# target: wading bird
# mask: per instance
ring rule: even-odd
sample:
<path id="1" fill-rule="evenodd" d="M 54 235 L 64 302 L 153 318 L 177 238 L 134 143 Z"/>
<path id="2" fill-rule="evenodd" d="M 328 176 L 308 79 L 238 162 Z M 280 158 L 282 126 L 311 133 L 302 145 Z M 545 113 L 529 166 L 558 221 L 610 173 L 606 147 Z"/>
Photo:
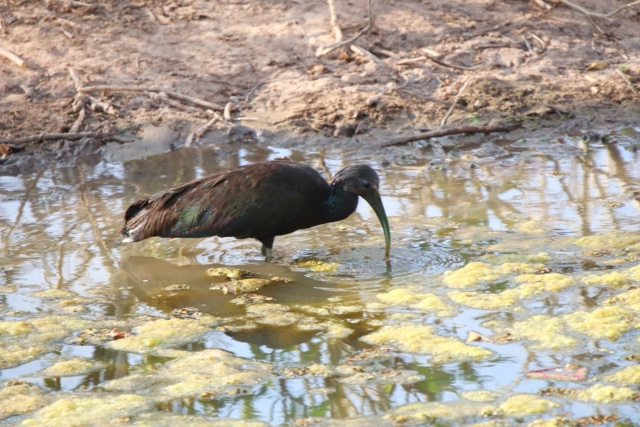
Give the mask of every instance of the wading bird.
<path id="1" fill-rule="evenodd" d="M 153 236 L 193 238 L 214 236 L 256 239 L 262 243 L 262 253 L 268 260 L 272 259 L 272 247 L 276 236 L 288 234 L 298 230 L 345 219 L 356 210 L 359 195 L 371 205 L 383 228 L 386 246 L 385 257 L 389 258 L 390 246 L 390 233 L 388 220 L 378 191 L 379 177 L 371 167 L 362 164 L 349 166 L 336 173 L 330 184 L 312 167 L 285 160 L 277 160 L 248 165 L 226 172 L 195 180 L 151 197 L 134 202 L 125 213 L 125 223 L 122 232 L 124 242 L 137 242 Z"/>

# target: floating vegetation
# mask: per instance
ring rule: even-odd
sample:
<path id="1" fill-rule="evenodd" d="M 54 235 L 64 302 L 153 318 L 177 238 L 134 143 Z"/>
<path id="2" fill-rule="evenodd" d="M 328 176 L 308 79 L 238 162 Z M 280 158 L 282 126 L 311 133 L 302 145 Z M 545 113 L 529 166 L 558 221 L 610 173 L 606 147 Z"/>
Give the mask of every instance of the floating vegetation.
<path id="1" fill-rule="evenodd" d="M 242 269 L 230 268 L 208 268 L 205 273 L 206 276 L 212 278 L 225 278 L 231 280 L 238 280 L 254 276 L 250 271 Z"/>
<path id="2" fill-rule="evenodd" d="M 216 319 L 209 316 L 203 316 L 198 319 L 183 319 L 177 318 L 156 320 L 145 324 L 134 330 L 134 335 L 108 343 L 107 347 L 117 350 L 126 351 L 137 353 L 147 353 L 162 348 L 174 347 L 181 344 L 195 340 L 210 331 L 212 326 L 217 324 Z"/>
<path id="3" fill-rule="evenodd" d="M 395 347 L 398 351 L 423 354 L 432 356 L 433 362 L 441 362 L 476 360 L 486 359 L 494 354 L 487 349 L 466 344 L 454 338 L 437 335 L 433 327 L 413 324 L 386 325 L 379 330 L 361 338 L 365 343 L 376 345 L 389 345 Z"/>
<path id="4" fill-rule="evenodd" d="M 39 372 L 39 375 L 50 377 L 57 377 L 76 376 L 99 370 L 104 368 L 104 364 L 94 360 L 82 358 L 74 358 L 66 360 L 60 361 Z"/>

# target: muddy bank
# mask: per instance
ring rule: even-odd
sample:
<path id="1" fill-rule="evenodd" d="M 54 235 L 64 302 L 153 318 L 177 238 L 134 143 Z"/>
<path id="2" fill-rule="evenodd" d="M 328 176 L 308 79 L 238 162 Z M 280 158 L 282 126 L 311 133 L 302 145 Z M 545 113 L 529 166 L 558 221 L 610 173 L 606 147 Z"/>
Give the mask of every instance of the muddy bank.
<path id="1" fill-rule="evenodd" d="M 345 40 L 368 28 L 356 41 L 318 57 L 316 51 L 336 41 L 325 2 L 250 2 L 212 3 L 192 1 L 163 2 L 139 0 L 102 3 L 9 1 L 0 6 L 2 47 L 24 59 L 24 67 L 0 57 L 0 134 L 5 175 L 40 168 L 42 164 L 74 162 L 76 158 L 102 154 L 102 146 L 114 138 L 123 143 L 146 138 L 140 133 L 150 125 L 171 128 L 170 150 L 190 144 L 236 141 L 243 143 L 375 145 L 393 136 L 439 127 L 454 103 L 446 125 L 524 122 L 525 126 L 513 138 L 553 128 L 566 133 L 637 125 L 640 111 L 637 92 L 640 85 L 640 6 L 628 7 L 608 19 L 592 16 L 561 3 L 551 3 L 548 11 L 533 3 L 484 0 L 469 2 L 428 1 L 373 2 L 370 26 L 366 1 L 337 2 L 337 23 Z M 88 132 L 96 136 L 72 141 L 65 140 L 14 142 L 15 138 L 69 130 Z M 610 13 L 625 3 L 585 0 L 580 5 L 595 13 Z M 207 128 L 221 132 L 212 134 L 201 128 L 215 117 L 219 118 Z"/>

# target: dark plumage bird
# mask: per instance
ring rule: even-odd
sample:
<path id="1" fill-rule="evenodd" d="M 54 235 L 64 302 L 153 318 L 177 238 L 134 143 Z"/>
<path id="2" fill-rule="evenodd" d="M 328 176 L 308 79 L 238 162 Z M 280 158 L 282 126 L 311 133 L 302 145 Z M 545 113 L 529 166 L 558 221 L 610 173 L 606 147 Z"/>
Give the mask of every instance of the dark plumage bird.
<path id="1" fill-rule="evenodd" d="M 166 192 L 135 202 L 127 209 L 122 234 L 125 242 L 136 242 L 153 236 L 193 238 L 214 236 L 256 239 L 262 243 L 262 252 L 268 259 L 272 259 L 272 247 L 276 236 L 288 234 L 298 230 L 345 219 L 355 211 L 360 196 L 370 204 L 380 221 L 384 232 L 386 247 L 385 257 L 389 258 L 390 246 L 390 233 L 388 220 L 378 191 L 379 177 L 373 169 L 366 165 L 351 165 L 336 173 L 330 184 L 312 167 L 285 160 L 277 160 L 248 165 L 226 172 L 195 180 L 171 189 Z"/>

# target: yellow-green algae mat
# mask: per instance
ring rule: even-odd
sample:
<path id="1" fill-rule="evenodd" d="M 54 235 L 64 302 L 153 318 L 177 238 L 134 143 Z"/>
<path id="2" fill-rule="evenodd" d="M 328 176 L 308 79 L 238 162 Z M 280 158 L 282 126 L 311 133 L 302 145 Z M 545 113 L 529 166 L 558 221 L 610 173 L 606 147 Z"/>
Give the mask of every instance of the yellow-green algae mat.
<path id="1" fill-rule="evenodd" d="M 436 277 L 409 276 L 379 292 L 349 300 L 334 298 L 318 305 L 290 304 L 266 300 L 246 300 L 246 314 L 224 318 L 205 315 L 192 319 L 160 318 L 141 315 L 125 320 L 95 319 L 69 315 L 69 307 L 77 306 L 78 296 L 64 292 L 46 292 L 33 296 L 40 299 L 52 315 L 0 322 L 0 368 L 5 369 L 44 357 L 47 366 L 35 376 L 54 378 L 88 375 L 105 367 L 87 358 L 56 354 L 64 344 L 81 344 L 163 360 L 117 378 L 106 380 L 90 391 L 54 392 L 25 378 L 5 381 L 0 388 L 0 419 L 5 424 L 58 426 L 122 424 L 126 425 L 263 426 L 263 421 L 224 419 L 204 410 L 196 415 L 159 412 L 154 408 L 174 402 L 216 401 L 244 395 L 258 395 L 275 382 L 294 378 L 308 384 L 304 395 L 313 400 L 352 386 L 363 393 L 415 392 L 421 384 L 438 384 L 429 376 L 461 370 L 460 379 L 476 376 L 474 389 L 450 388 L 448 399 L 388 406 L 384 414 L 332 420 L 301 414 L 294 425 L 386 426 L 401 425 L 550 426 L 603 424 L 625 426 L 640 418 L 637 403 L 640 399 L 640 237 L 620 232 L 581 238 L 549 236 L 539 224 L 522 224 L 518 233 L 501 233 L 478 227 L 460 228 L 453 236 L 460 243 L 486 253 Z M 321 364 L 317 358 L 290 362 L 287 367 L 238 356 L 219 348 L 183 347 L 219 332 L 260 331 L 278 327 L 316 334 L 328 342 L 353 338 L 369 348 L 344 359 Z M 526 378 L 527 371 L 570 364 L 583 366 L 591 370 L 587 381 L 547 381 Z M 132 335 L 115 341 L 108 336 L 110 328 L 133 331 Z M 596 415 L 577 417 L 572 412 L 574 407 L 591 408 Z M 465 342 L 466 334 L 478 328 L 483 341 Z M 391 363 L 397 356 L 405 360 L 404 369 Z M 509 372 L 501 382 L 501 372 L 505 366 Z M 15 292 L 15 288 L 6 285 L 4 292 Z"/>

